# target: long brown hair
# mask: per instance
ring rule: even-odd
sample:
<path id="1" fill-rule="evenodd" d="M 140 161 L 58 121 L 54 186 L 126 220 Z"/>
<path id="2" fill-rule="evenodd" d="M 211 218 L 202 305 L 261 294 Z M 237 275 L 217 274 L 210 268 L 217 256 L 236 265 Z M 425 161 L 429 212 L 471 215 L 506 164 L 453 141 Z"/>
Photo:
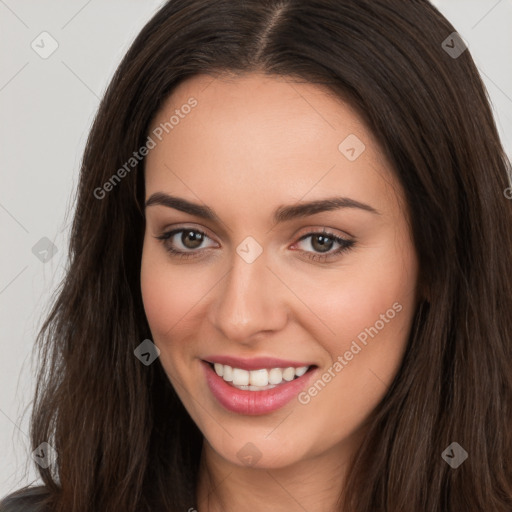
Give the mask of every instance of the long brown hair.
<path id="1" fill-rule="evenodd" d="M 173 390 L 159 362 L 145 367 L 134 355 L 134 349 L 151 334 L 144 312 L 139 281 L 144 227 L 144 159 L 136 164 L 105 194 L 97 192 L 146 141 L 151 120 L 175 87 L 188 77 L 198 74 L 265 72 L 321 85 L 352 105 L 370 127 L 394 168 L 411 212 L 411 228 L 420 266 L 420 284 L 426 298 L 416 311 L 404 361 L 385 397 L 368 420 L 368 437 L 353 460 L 340 509 L 346 512 L 490 512 L 511 512 L 512 503 L 512 201 L 506 198 L 511 167 L 501 145 L 484 85 L 469 52 L 456 37 L 454 27 L 426 0 L 173 0 L 166 3 L 144 27 L 121 62 L 100 105 L 84 152 L 70 244 L 68 269 L 52 309 L 37 338 L 41 363 L 31 421 L 32 448 L 46 441 L 58 452 L 57 461 L 47 469 L 36 466 L 45 485 L 39 501 L 55 512 L 106 512 L 185 511 L 197 506 L 195 495 L 202 437 Z M 468 459 L 455 469 L 441 455 L 455 441 L 468 453 Z"/>

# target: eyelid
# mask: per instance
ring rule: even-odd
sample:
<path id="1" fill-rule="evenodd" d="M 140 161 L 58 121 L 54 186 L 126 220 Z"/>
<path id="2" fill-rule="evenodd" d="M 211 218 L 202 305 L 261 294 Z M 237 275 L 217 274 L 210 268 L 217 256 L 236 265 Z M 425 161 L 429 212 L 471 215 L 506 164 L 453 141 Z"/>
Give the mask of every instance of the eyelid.
<path id="1" fill-rule="evenodd" d="M 157 234 L 163 235 L 168 234 L 172 232 L 176 233 L 176 232 L 189 230 L 198 232 L 203 233 L 212 240 L 216 240 L 216 236 L 212 233 L 210 229 L 202 225 L 192 223 L 192 225 L 187 224 L 183 225 L 179 224 L 167 225 L 162 228 L 157 228 L 156 230 Z"/>
<path id="2" fill-rule="evenodd" d="M 347 240 L 357 241 L 357 237 L 354 236 L 348 232 L 335 229 L 320 225 L 305 228 L 300 232 L 301 234 L 294 236 L 298 237 L 297 241 L 301 240 L 304 236 L 319 234 L 323 233 L 328 236 L 338 237 Z"/>
<path id="3" fill-rule="evenodd" d="M 205 231 L 208 231 L 201 228 L 191 227 L 187 226 L 183 227 L 178 226 L 178 227 L 166 229 L 162 230 L 161 234 L 154 237 L 165 243 L 166 241 L 171 239 L 178 234 L 184 232 L 191 231 L 202 234 L 207 238 L 212 241 L 218 246 L 219 246 L 218 242 Z M 200 249 L 184 251 L 182 252 L 186 253 L 196 253 L 213 247 L 204 247 Z"/>

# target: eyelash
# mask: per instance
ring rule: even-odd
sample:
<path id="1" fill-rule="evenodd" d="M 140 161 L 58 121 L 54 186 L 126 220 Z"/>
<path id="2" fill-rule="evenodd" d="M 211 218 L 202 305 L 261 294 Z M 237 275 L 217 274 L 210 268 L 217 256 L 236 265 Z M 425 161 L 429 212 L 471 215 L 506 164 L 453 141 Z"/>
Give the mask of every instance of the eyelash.
<path id="1" fill-rule="evenodd" d="M 312 236 L 323 235 L 340 245 L 340 248 L 333 252 L 324 254 L 318 253 L 311 253 L 308 251 L 302 251 L 308 253 L 307 258 L 314 261 L 325 262 L 333 257 L 350 250 L 355 245 L 355 240 L 346 239 L 324 230 L 323 231 L 311 232 L 304 235 L 296 242 L 299 242 Z M 200 230 L 188 228 L 181 228 L 166 232 L 159 236 L 154 237 L 161 241 L 166 251 L 170 253 L 172 257 L 185 258 L 197 257 L 198 250 L 185 252 L 174 249 L 167 242 L 175 235 L 186 231 L 189 232 L 197 233 L 205 237 L 210 238 L 207 234 Z"/>

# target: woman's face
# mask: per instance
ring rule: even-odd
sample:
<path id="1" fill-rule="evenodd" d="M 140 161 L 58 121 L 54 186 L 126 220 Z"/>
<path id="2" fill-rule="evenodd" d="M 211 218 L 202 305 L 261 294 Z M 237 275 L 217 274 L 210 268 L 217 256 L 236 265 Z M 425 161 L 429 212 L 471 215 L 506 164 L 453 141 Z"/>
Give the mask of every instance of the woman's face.
<path id="1" fill-rule="evenodd" d="M 402 361 L 416 303 L 417 261 L 410 234 L 402 192 L 373 136 L 353 110 L 318 86 L 255 73 L 228 80 L 199 75 L 180 84 L 153 121 L 145 170 L 146 223 L 141 272 L 143 302 L 155 345 L 160 349 L 160 362 L 191 417 L 203 433 L 215 458 L 236 464 L 272 468 L 282 467 L 329 453 L 339 458 L 362 432 L 363 422 L 383 398 Z"/>

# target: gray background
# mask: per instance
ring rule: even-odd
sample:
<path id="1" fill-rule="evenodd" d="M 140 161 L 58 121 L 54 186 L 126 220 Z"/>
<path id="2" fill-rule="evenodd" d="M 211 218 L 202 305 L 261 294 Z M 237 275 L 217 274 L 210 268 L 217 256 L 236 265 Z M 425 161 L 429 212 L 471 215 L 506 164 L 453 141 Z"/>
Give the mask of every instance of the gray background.
<path id="1" fill-rule="evenodd" d="M 0 497 L 37 477 L 32 467 L 28 436 L 28 420 L 34 383 L 35 361 L 32 352 L 35 336 L 49 308 L 51 300 L 65 268 L 67 243 L 80 161 L 86 138 L 101 97 L 117 65 L 140 29 L 162 4 L 162 0 L 92 0 L 72 1 L 0 0 L 0 147 L 1 151 L 0 224 L 1 228 L 0 275 Z M 512 0 L 439 0 L 434 2 L 466 41 L 488 89 L 500 133 L 508 155 L 512 157 Z M 38 44 L 41 52 L 50 48 L 50 39 L 41 40 L 39 36 L 45 30 L 58 44 L 57 50 L 45 60 L 30 46 Z M 55 255 L 43 252 L 51 243 L 56 247 Z"/>

